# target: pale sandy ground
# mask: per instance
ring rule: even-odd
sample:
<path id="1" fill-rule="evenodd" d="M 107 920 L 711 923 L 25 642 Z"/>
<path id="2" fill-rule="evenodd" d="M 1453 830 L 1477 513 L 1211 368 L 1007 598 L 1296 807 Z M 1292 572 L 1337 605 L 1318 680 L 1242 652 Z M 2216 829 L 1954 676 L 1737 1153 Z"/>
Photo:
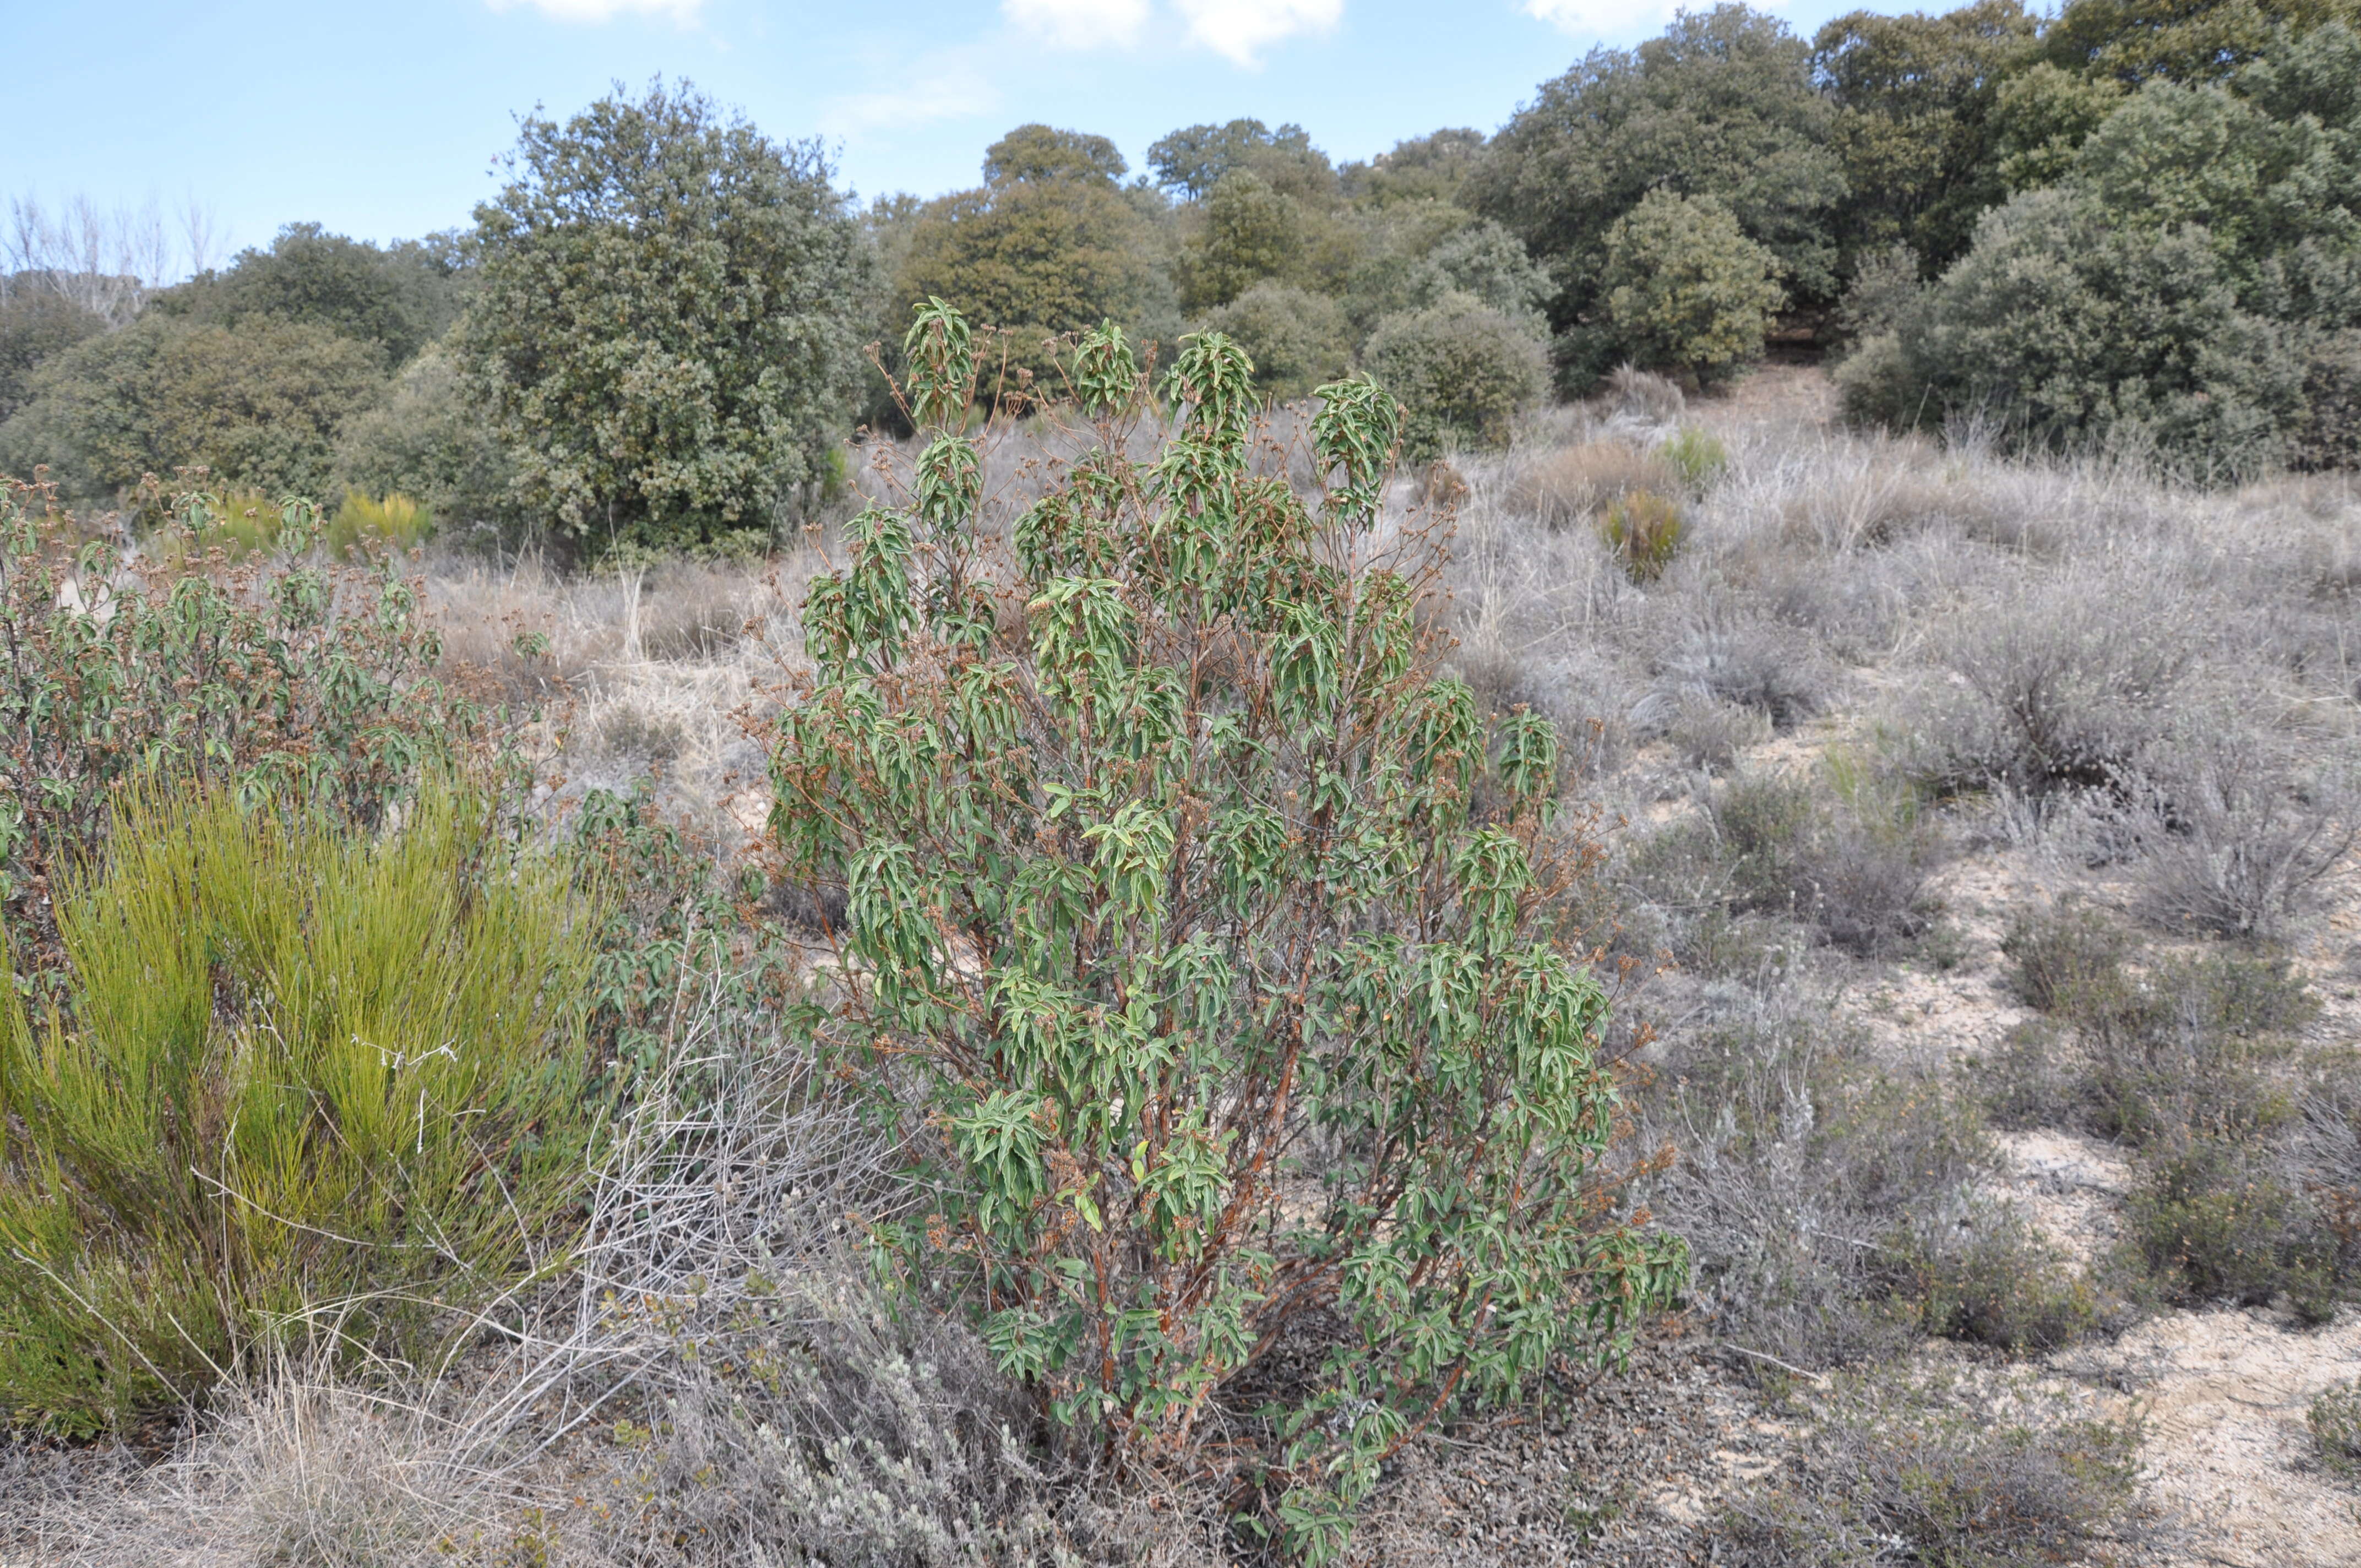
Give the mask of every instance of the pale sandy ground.
<path id="1" fill-rule="evenodd" d="M 2180 1526 L 2181 1541 L 2158 1562 L 2172 1568 L 2361 1568 L 2361 1491 L 2325 1474 L 2314 1461 L 2304 1416 L 2311 1399 L 2332 1384 L 2361 1376 L 2361 1314 L 2348 1307 L 2329 1327 L 2305 1330 L 2290 1314 L 2260 1309 L 2165 1311 L 2111 1343 L 2076 1348 L 2049 1358 L 2046 1370 L 2059 1386 L 2099 1393 L 2099 1409 L 2141 1420 L 2143 1489 Z M 1961 940 L 1962 960 L 1946 972 L 1916 965 L 1899 969 L 1853 999 L 1858 1018 L 1898 1058 L 1988 1058 L 2027 1013 L 2004 988 L 2000 942 L 2014 912 L 2068 890 L 2104 906 L 2118 891 L 2035 850 L 1989 847 L 1953 859 L 1937 877 L 1935 889 Z M 2014 1202 L 2060 1251 L 2065 1266 L 2086 1267 L 2118 1244 L 2132 1172 L 2122 1152 L 2101 1139 L 2043 1128 L 1999 1135 L 2014 1174 L 1997 1195 Z M 2324 1005 L 2314 1035 L 2323 1044 L 2361 1039 L 2361 893 L 2349 875 L 2336 903 L 2300 938 L 2295 957 Z M 1806 725 L 1749 753 L 1751 768 L 1808 769 L 1852 728 L 1842 718 Z M 1734 1454 L 1724 1476 L 1659 1506 L 1676 1517 L 1704 1503 L 1697 1494 L 1730 1496 L 1759 1473 L 1753 1456 Z"/>
<path id="2" fill-rule="evenodd" d="M 2326 1475 L 2313 1461 L 2304 1415 L 2311 1399 L 2334 1382 L 2361 1376 L 2361 1315 L 2349 1308 L 2326 1328 L 2302 1329 L 2290 1314 L 2260 1309 L 2167 1311 L 2114 1340 L 2053 1355 L 2047 1370 L 2081 1387 L 2115 1391 L 2102 1407 L 2142 1420 L 2142 1479 L 2151 1500 L 2177 1517 L 2185 1539 L 2161 1563 L 2248 1568 L 2361 1568 L 2361 1493 Z M 2026 1013 L 2002 987 L 1999 943 L 2010 908 L 2056 891 L 2058 873 L 2026 850 L 1989 850 L 1952 862 L 1938 882 L 1968 956 L 1947 974 L 1907 970 L 1862 1000 L 1863 1016 L 1894 1049 L 1959 1056 L 1989 1053 Z M 2132 1173 L 2121 1152 L 2103 1141 L 2051 1129 L 2002 1135 L 2015 1178 L 2004 1190 L 2074 1265 L 2086 1265 L 2116 1244 Z M 2349 902 L 2317 921 L 2298 951 L 2326 1006 L 2316 1031 L 2323 1041 L 2353 1040 L 2361 1014 L 2348 970 L 2361 915 Z"/>

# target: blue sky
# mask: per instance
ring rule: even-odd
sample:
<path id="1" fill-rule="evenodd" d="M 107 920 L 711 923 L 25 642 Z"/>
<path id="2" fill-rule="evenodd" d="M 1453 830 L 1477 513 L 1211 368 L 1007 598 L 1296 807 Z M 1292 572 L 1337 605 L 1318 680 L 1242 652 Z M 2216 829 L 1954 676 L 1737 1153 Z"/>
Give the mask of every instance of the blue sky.
<path id="1" fill-rule="evenodd" d="M 18 81 L 0 149 L 0 195 L 208 207 L 234 247 L 261 243 L 292 219 L 379 241 L 461 225 L 493 186 L 492 163 L 513 140 L 513 116 L 538 104 L 561 118 L 620 80 L 636 88 L 654 73 L 688 79 L 778 138 L 822 137 L 836 152 L 842 181 L 866 195 L 903 189 L 928 194 L 974 183 L 983 148 L 1008 126 L 1034 119 L 1111 136 L 1137 168 L 1149 141 L 1178 126 L 1245 115 L 1301 123 L 1338 159 L 1370 157 L 1400 138 L 1454 124 L 1490 129 L 1595 42 L 1631 43 L 1659 30 L 1673 6 L 1645 0 L 908 0 L 895 5 L 768 0 L 0 0 L 0 25 Z M 1773 8 L 1805 31 L 1848 6 L 1833 0 L 1794 0 Z"/>

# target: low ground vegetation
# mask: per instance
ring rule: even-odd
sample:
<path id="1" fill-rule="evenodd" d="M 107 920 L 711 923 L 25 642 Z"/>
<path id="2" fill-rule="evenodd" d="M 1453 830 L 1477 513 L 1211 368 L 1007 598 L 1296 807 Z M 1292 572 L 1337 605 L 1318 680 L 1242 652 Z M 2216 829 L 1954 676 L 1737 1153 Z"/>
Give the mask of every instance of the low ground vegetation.
<path id="1" fill-rule="evenodd" d="M 1358 489 L 1352 428 L 1258 413 L 1218 345 L 1178 429 L 1144 411 L 1122 437 L 1011 414 L 856 452 L 836 521 L 759 570 L 721 561 L 564 576 L 531 560 L 335 568 L 286 530 L 231 552 L 79 555 L 78 527 L 20 491 L 11 627 L 84 706 L 104 692 L 138 777 L 150 758 L 213 757 L 205 810 L 292 813 L 358 865 L 391 864 L 440 758 L 499 758 L 486 821 L 503 825 L 467 871 L 561 866 L 547 892 L 582 953 L 574 1101 L 605 1109 L 567 1166 L 576 1198 L 506 1203 L 473 1268 L 387 1282 L 319 1238 L 258 1263 L 225 1255 L 243 1316 L 188 1356 L 167 1323 L 139 1343 L 167 1369 L 215 1386 L 178 1436 L 105 1395 L 25 1398 L 19 1416 L 180 1454 L 17 1440 L 5 1471 L 13 1530 L 64 1561 L 401 1561 L 417 1541 L 465 1561 L 737 1562 L 759 1550 L 929 1563 L 1254 1560 L 1315 1544 L 1331 1519 L 1289 1513 L 1287 1412 L 1334 1409 L 1335 1346 L 1365 1343 L 1340 1298 L 1242 1359 L 1180 1442 L 1108 1445 L 1170 1387 L 1092 1361 L 1016 1306 L 1092 1299 L 1090 1259 L 1139 1207 L 1130 1133 L 1080 1142 L 1089 1100 L 1041 1075 L 1000 1080 L 1054 1017 L 1002 985 L 973 1016 L 1002 1021 L 973 1081 L 928 1080 L 936 1036 L 986 973 L 1019 976 L 1001 942 L 878 858 L 814 835 L 807 790 L 770 837 L 779 715 L 866 695 L 880 740 L 846 778 L 929 751 L 910 729 L 929 647 L 945 667 L 1027 671 L 1024 702 L 1090 705 L 1059 685 L 1061 635 L 1100 659 L 1095 620 L 1055 607 L 1072 554 L 1134 585 L 1137 626 L 1170 612 L 1128 499 L 1174 436 L 1211 446 L 1213 512 L 1338 543 L 1322 567 L 1425 530 L 1448 544 L 1407 623 L 1428 638 L 1430 690 L 1490 723 L 1464 745 L 1466 842 L 1534 838 L 1570 874 L 1521 894 L 1518 918 L 1589 956 L 1608 1007 L 1591 1058 L 1617 1087 L 1593 1156 L 1599 1213 L 1636 1235 L 1680 1236 L 1690 1258 L 1675 1314 L 1642 1313 L 1633 1377 L 1693 1346 L 1714 1386 L 1764 1424 L 1768 1466 L 1662 1501 L 1657 1475 L 1541 1485 L 1519 1518 L 1545 1518 L 1575 1561 L 1714 1534 L 1751 1563 L 2173 1550 L 2169 1500 L 2136 1479 L 2158 1442 L 2075 1357 L 2158 1316 L 2245 1305 L 2297 1334 L 2335 1332 L 2361 1281 L 2361 1080 L 2335 1023 L 2352 981 L 2327 934 L 2343 916 L 2354 499 L 2334 480 L 2285 480 L 2229 494 L 2114 466 L 1846 433 L 1824 383 L 1793 372 L 1707 399 L 1635 370 L 1481 455 Z M 93 783 L 22 838 L 11 910 L 31 1038 L 64 1051 L 80 1018 L 79 917 L 62 896 L 115 842 Z M 1393 1512 L 1421 1454 L 1495 1453 L 1476 1401 L 1438 1403 L 1364 1486 L 1388 1562 L 1444 1549 L 1449 1519 Z M 268 652 L 244 707 L 206 684 L 77 685 L 198 606 L 217 645 Z M 2026 1138 L 2081 1139 L 2126 1173 L 2101 1224 L 2066 1226 L 2020 1172 Z M 1037 831 L 1005 845 L 1010 861 L 1078 879 L 1074 907 L 1136 896 L 1122 856 L 1148 850 L 1109 829 L 1055 853 Z M 1281 652 L 1302 640 L 1201 639 L 1211 690 L 1304 701 Z M 92 1157 L 39 1118 L 12 1118 L 9 1181 Z M 1634 495 L 1660 496 L 1680 521 L 1639 569 L 1609 517 Z M 270 985 L 216 988 L 208 1038 L 254 1039 Z M 2326 1485 L 2345 1407 L 2325 1395 L 2293 1434 Z M 313 1277 L 346 1305 L 316 1332 L 269 1283 Z M 1312 1212 L 1324 1191 L 1309 1167 L 1274 1183 L 1279 1219 Z M 862 809 L 928 811 L 901 771 L 876 774 Z M 918 622 L 879 620 L 897 581 L 938 589 Z M 976 1142 L 1013 1092 L 1061 1107 Z M 975 576 L 913 565 L 972 538 Z M 851 1031 L 824 1049 L 796 1022 L 814 1007 Z M 1971 994 L 1982 1011 L 1938 1028 L 1928 1002 Z M 855 976 L 933 976 L 881 1002 Z M 833 765 L 815 731 L 782 777 Z M 1350 1423 L 1296 1431 L 1347 1455 Z"/>

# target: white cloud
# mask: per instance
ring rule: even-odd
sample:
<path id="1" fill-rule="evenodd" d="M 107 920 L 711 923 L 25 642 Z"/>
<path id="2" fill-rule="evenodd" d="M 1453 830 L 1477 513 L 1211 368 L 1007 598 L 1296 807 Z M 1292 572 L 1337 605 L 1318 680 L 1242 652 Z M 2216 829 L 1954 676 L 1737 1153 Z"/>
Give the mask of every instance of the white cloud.
<path id="1" fill-rule="evenodd" d="M 1258 53 L 1263 48 L 1296 35 L 1330 30 L 1341 17 L 1345 0 L 1178 0 L 1179 7 L 1189 22 L 1191 38 L 1243 67 L 1253 69 L 1259 65 Z"/>
<path id="2" fill-rule="evenodd" d="M 1104 47 L 1126 48 L 1137 42 L 1149 15 L 1149 0 L 1003 0 L 1002 11 L 1008 21 L 1060 49 L 1085 49 Z"/>
<path id="3" fill-rule="evenodd" d="M 1677 9 L 1676 0 L 1522 0 L 1521 8 L 1529 15 L 1571 35 L 1622 37 L 1653 31 L 1670 20 Z"/>
<path id="4" fill-rule="evenodd" d="M 829 135 L 853 137 L 867 132 L 909 127 L 987 112 L 997 106 L 1000 97 L 988 80 L 969 57 L 956 51 L 942 51 L 919 59 L 896 85 L 884 90 L 840 95 L 823 107 L 819 128 Z"/>
<path id="5" fill-rule="evenodd" d="M 507 10 L 521 3 L 558 21 L 601 24 L 620 14 L 668 16 L 681 25 L 694 22 L 704 0 L 489 0 L 494 10 Z"/>

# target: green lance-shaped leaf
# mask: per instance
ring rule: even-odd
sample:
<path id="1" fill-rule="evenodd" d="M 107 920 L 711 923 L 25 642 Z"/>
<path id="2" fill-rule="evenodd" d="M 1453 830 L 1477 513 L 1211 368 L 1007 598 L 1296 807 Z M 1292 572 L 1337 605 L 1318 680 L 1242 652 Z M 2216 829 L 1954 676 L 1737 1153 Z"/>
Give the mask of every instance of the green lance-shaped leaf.
<path id="1" fill-rule="evenodd" d="M 1251 428 L 1257 403 L 1253 382 L 1254 366 L 1241 346 L 1221 333 L 1201 333 L 1183 337 L 1168 382 L 1170 392 L 1184 404 L 1183 437 L 1198 439 L 1227 463 L 1243 463 L 1246 438 Z"/>
<path id="2" fill-rule="evenodd" d="M 1271 671 L 1282 722 L 1291 728 L 1312 725 L 1335 709 L 1341 692 L 1341 648 L 1337 626 L 1320 605 L 1290 601 L 1277 606 L 1279 631 L 1271 655 Z"/>
<path id="3" fill-rule="evenodd" d="M 1047 1141 L 1048 1104 L 1037 1094 L 1026 1090 L 994 1090 L 966 1113 L 950 1118 L 950 1124 L 968 1169 L 979 1179 L 981 1187 L 978 1220 L 989 1232 L 1013 1233 L 1021 1227 L 1051 1186 L 1043 1153 Z"/>
<path id="4" fill-rule="evenodd" d="M 937 436 L 922 452 L 916 466 L 917 510 L 921 520 L 942 532 L 955 532 L 970 526 L 981 491 L 980 456 L 973 443 L 961 436 L 947 433 Z"/>
<path id="5" fill-rule="evenodd" d="M 940 893 L 928 885 L 910 845 L 888 841 L 867 845 L 853 858 L 849 873 L 848 911 L 851 949 L 877 970 L 883 982 L 898 986 L 909 979 L 923 986 L 934 977 L 939 941 Z"/>
<path id="6" fill-rule="evenodd" d="M 1527 711 L 1511 714 L 1503 723 L 1498 771 L 1501 782 L 1521 806 L 1546 800 L 1554 790 L 1559 752 L 1558 740 L 1554 725 L 1546 718 Z"/>
<path id="7" fill-rule="evenodd" d="M 1051 577 L 1093 575 L 1078 570 L 1082 561 L 1082 548 L 1086 519 L 1065 490 L 1057 490 L 1044 496 L 1020 514 L 1013 528 L 1013 541 L 1020 570 L 1027 581 L 1041 581 Z"/>
<path id="8" fill-rule="evenodd" d="M 1486 828 L 1474 834 L 1457 850 L 1453 869 L 1470 928 L 1471 944 L 1486 951 L 1499 951 L 1515 938 L 1522 896 L 1532 887 L 1532 872 L 1522 845 L 1511 835 L 1499 828 Z"/>
<path id="9" fill-rule="evenodd" d="M 844 534 L 851 554 L 851 566 L 844 578 L 840 609 L 845 644 L 849 652 L 863 654 L 880 667 L 893 663 L 914 616 L 908 567 L 913 545 L 908 518 L 900 513 L 875 507 L 863 510 L 845 524 Z"/>
<path id="10" fill-rule="evenodd" d="M 1071 378 L 1076 400 L 1085 415 L 1095 420 L 1126 414 L 1137 405 L 1141 392 L 1139 369 L 1131 346 L 1120 328 L 1111 321 L 1103 321 L 1099 327 L 1084 334 L 1075 348 Z"/>
<path id="11" fill-rule="evenodd" d="M 845 674 L 852 640 L 847 611 L 846 590 L 843 579 L 832 573 L 816 576 L 807 586 L 801 618 L 805 634 L 804 650 L 825 680 L 840 679 Z"/>
<path id="12" fill-rule="evenodd" d="M 1398 573 L 1381 570 L 1370 573 L 1360 585 L 1360 598 L 1355 608 L 1356 632 L 1361 646 L 1360 657 L 1374 686 L 1389 685 L 1409 673 L 1418 647 L 1413 606 L 1414 593 L 1407 581 Z"/>
<path id="13" fill-rule="evenodd" d="M 1409 699 L 1401 713 L 1411 779 L 1432 790 L 1432 810 L 1439 823 L 1448 824 L 1464 817 L 1467 793 L 1471 789 L 1483 755 L 1482 724 L 1473 693 L 1464 683 L 1449 679 L 1436 681 Z"/>
<path id="14" fill-rule="evenodd" d="M 1373 526 L 1382 499 L 1384 477 L 1400 433 L 1400 409 L 1392 396 L 1365 376 L 1323 386 L 1314 392 L 1323 404 L 1313 422 L 1314 443 L 1323 472 L 1333 476 L 1324 505 L 1329 516 Z"/>
<path id="15" fill-rule="evenodd" d="M 911 416 L 917 426 L 954 428 L 962 422 L 975 379 L 975 358 L 971 328 L 964 317 L 939 299 L 932 296 L 913 307 L 914 320 L 905 335 L 906 389 Z"/>
<path id="16" fill-rule="evenodd" d="M 1032 605 L 1036 660 L 1045 694 L 1074 705 L 1105 693 L 1119 676 L 1134 652 L 1136 622 L 1122 597 L 1122 585 L 1115 579 L 1066 577 L 1048 581 Z"/>
<path id="17" fill-rule="evenodd" d="M 1161 931 L 1164 907 L 1164 882 L 1175 839 L 1170 817 L 1147 802 L 1135 800 L 1124 804 L 1111 818 L 1084 829 L 1083 838 L 1094 846 L 1094 871 L 1120 918 L 1140 927 L 1140 940 L 1151 945 Z"/>
<path id="18" fill-rule="evenodd" d="M 1182 589 L 1213 586 L 1223 566 L 1241 565 L 1228 559 L 1235 532 L 1237 465 L 1229 454 L 1211 442 L 1190 435 L 1170 447 L 1152 473 L 1153 490 L 1160 504 L 1149 532 L 1156 565 L 1167 587 Z"/>

